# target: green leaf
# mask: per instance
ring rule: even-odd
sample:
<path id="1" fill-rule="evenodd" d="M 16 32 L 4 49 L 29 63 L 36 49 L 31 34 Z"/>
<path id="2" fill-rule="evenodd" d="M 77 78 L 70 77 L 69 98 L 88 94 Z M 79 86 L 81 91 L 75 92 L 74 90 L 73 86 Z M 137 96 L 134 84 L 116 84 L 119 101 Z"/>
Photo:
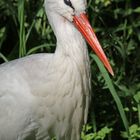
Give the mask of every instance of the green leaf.
<path id="1" fill-rule="evenodd" d="M 134 98 L 137 103 L 140 104 L 140 92 L 138 92 L 135 96 L 134 94 Z"/>
<path id="2" fill-rule="evenodd" d="M 6 62 L 8 62 L 8 60 L 1 52 L 0 54 L 0 58 L 1 58 Z"/>
<path id="3" fill-rule="evenodd" d="M 129 127 L 127 118 L 123 108 L 123 106 L 121 102 L 119 97 L 118 96 L 116 91 L 114 87 L 111 79 L 107 71 L 102 63 L 99 59 L 95 54 L 91 54 L 91 57 L 94 59 L 98 66 L 102 74 L 102 75 L 104 78 L 110 92 L 114 99 L 114 101 L 115 101 L 120 114 L 122 120 L 125 128 L 129 136 Z"/>
<path id="4" fill-rule="evenodd" d="M 18 0 L 18 18 L 20 26 L 19 35 L 19 57 L 25 56 L 26 52 L 26 38 L 25 35 L 26 37 L 25 32 L 25 22 L 24 7 L 25 1 L 23 0 Z"/>
<path id="5" fill-rule="evenodd" d="M 134 9 L 134 12 L 139 13 L 140 13 L 140 7 L 136 7 L 138 8 Z"/>

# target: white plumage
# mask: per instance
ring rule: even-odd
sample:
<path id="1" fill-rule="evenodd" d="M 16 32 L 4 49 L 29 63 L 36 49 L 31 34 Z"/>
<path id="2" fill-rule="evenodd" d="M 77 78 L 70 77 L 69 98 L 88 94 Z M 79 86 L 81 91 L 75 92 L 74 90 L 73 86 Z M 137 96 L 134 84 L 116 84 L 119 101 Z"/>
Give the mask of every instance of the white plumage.
<path id="1" fill-rule="evenodd" d="M 26 140 L 24 139 L 32 140 L 50 140 L 51 137 L 56 136 L 57 140 L 80 140 L 80 132 L 83 124 L 86 123 L 88 111 L 89 102 L 90 98 L 90 75 L 89 60 L 85 41 L 80 33 L 72 23 L 74 15 L 78 15 L 84 12 L 86 5 L 85 0 L 74 0 L 68 1 L 73 5 L 74 9 L 67 5 L 65 0 L 45 0 L 45 7 L 47 14 L 48 18 L 56 36 L 57 40 L 57 46 L 56 50 L 54 54 L 37 54 L 29 56 L 6 63 L 0 65 L 0 127 L 1 125 L 0 134 L 0 140 Z"/>

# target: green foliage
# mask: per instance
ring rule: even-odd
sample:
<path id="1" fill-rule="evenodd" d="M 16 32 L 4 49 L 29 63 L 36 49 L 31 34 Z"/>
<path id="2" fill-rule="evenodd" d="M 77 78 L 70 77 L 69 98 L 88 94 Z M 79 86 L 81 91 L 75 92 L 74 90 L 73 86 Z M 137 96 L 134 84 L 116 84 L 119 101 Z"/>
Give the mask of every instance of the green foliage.
<path id="1" fill-rule="evenodd" d="M 130 133 L 130 139 L 132 140 L 136 140 L 140 139 L 140 128 L 137 124 L 133 124 L 133 125 L 129 127 Z M 128 140 L 129 137 L 127 133 L 125 132 L 121 132 L 121 136 L 124 138 L 127 138 Z"/>
<path id="2" fill-rule="evenodd" d="M 90 21 L 113 67 L 115 76 L 111 78 L 99 60 L 89 48 L 91 62 L 92 82 L 92 99 L 88 123 L 90 124 L 82 131 L 82 140 L 101 140 L 106 139 L 110 140 L 119 139 L 117 140 L 126 139 L 135 140 L 140 139 L 140 65 L 140 2 L 133 0 L 88 0 L 88 12 Z M 46 52 L 54 52 L 56 40 L 51 28 L 48 23 L 43 6 L 43 0 L 31 0 L 33 1 L 25 0 L 0 0 L 0 63 L 6 62 L 17 58 L 35 53 Z"/>
<path id="3" fill-rule="evenodd" d="M 105 6 L 105 7 L 111 4 L 111 0 L 95 0 L 95 2 L 97 5 L 101 4 Z"/>
<path id="4" fill-rule="evenodd" d="M 106 127 L 100 128 L 102 129 L 97 132 L 92 133 L 88 133 L 89 132 L 92 130 L 92 126 L 87 125 L 87 126 L 84 127 L 84 128 L 86 131 L 83 130 L 81 136 L 82 140 L 94 140 L 92 139 L 97 140 L 104 140 L 107 136 L 108 135 L 112 132 L 112 128 L 109 128 L 105 126 Z M 88 134 L 86 134 L 87 132 Z"/>

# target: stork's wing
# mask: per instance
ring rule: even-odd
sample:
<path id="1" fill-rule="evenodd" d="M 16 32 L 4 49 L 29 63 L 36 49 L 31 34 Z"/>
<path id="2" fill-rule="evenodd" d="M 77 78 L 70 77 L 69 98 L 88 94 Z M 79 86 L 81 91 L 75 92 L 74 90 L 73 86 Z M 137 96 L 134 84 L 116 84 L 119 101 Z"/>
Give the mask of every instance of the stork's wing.
<path id="1" fill-rule="evenodd" d="M 51 62 L 52 56 L 51 54 L 36 54 L 38 55 L 33 55 L 19 59 L 0 65 L 0 124 L 1 128 L 0 133 L 0 140 L 16 140 L 18 136 L 23 137 L 25 137 L 37 129 L 38 125 L 34 122 L 33 118 L 35 107 L 36 109 L 36 104 L 34 95 L 32 94 L 31 87 L 35 84 L 36 84 L 36 88 L 39 86 L 41 79 L 47 71 L 47 68 L 50 62 Z"/>

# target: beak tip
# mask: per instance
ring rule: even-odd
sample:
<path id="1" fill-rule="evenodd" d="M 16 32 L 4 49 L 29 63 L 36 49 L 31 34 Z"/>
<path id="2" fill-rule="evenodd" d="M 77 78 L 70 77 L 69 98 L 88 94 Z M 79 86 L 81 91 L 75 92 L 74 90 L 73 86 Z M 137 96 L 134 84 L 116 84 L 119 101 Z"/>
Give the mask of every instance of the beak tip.
<path id="1" fill-rule="evenodd" d="M 113 77 L 114 77 L 114 72 L 112 72 L 114 71 L 110 72 Z"/>
<path id="2" fill-rule="evenodd" d="M 114 76 L 114 72 L 108 60 L 107 59 L 107 58 L 101 61 L 104 63 L 104 64 L 109 73 L 113 76 Z"/>
<path id="3" fill-rule="evenodd" d="M 111 75 L 114 76 L 114 72 L 112 68 L 110 67 L 108 70 Z"/>

